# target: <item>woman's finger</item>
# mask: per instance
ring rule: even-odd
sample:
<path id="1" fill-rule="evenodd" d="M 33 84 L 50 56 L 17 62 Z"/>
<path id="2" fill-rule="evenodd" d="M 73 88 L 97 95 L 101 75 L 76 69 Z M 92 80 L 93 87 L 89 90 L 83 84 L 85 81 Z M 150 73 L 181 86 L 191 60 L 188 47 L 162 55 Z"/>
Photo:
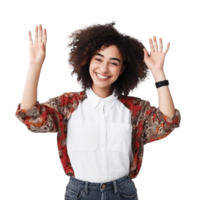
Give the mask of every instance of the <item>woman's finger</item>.
<path id="1" fill-rule="evenodd" d="M 162 38 L 160 38 L 159 41 L 159 51 L 162 52 L 163 51 L 163 47 Z"/>
<path id="2" fill-rule="evenodd" d="M 39 24 L 39 37 L 38 42 L 42 42 L 42 26 L 43 25 Z"/>
<path id="3" fill-rule="evenodd" d="M 169 41 L 166 48 L 167 49 L 163 52 L 166 54 L 168 52 L 170 45 Z"/>
<path id="4" fill-rule="evenodd" d="M 149 40 L 151 52 L 154 52 L 154 48 L 153 43 L 151 37 Z"/>
<path id="5" fill-rule="evenodd" d="M 46 29 L 44 29 L 43 34 L 43 41 L 45 46 L 46 46 L 47 38 L 47 33 Z"/>
<path id="6" fill-rule="evenodd" d="M 153 39 L 154 41 L 155 51 L 158 51 L 158 47 L 156 37 L 154 35 Z"/>
<path id="7" fill-rule="evenodd" d="M 29 28 L 28 30 L 26 30 L 27 45 L 28 44 L 29 44 L 33 43 L 32 32 Z"/>

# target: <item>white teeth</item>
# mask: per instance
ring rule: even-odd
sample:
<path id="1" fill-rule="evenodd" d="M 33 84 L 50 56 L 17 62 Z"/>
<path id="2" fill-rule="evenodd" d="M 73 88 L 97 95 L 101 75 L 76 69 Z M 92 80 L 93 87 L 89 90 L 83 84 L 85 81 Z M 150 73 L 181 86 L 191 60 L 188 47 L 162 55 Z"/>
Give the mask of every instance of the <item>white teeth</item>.
<path id="1" fill-rule="evenodd" d="M 98 77 L 105 79 L 109 78 L 108 77 L 100 75 L 101 74 L 96 73 Z"/>

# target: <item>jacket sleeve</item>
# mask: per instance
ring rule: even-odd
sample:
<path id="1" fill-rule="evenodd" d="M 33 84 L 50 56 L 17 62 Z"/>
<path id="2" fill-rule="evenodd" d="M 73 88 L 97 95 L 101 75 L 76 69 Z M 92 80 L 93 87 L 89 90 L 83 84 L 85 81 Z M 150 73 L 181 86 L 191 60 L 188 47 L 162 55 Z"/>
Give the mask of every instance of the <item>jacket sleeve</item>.
<path id="1" fill-rule="evenodd" d="M 143 131 L 141 133 L 144 143 L 145 144 L 162 139 L 169 135 L 174 129 L 180 126 L 181 117 L 179 109 L 175 109 L 175 113 L 173 116 L 169 117 L 160 111 L 160 109 L 153 106 L 151 106 L 150 102 L 139 98 L 136 99 L 139 100 L 139 113 L 138 120 L 139 130 Z"/>
<path id="2" fill-rule="evenodd" d="M 40 133 L 53 132 L 58 132 L 59 128 L 59 122 L 62 117 L 61 110 L 61 104 L 62 96 L 56 96 L 58 97 L 51 98 L 47 101 L 43 103 L 39 103 L 39 101 L 36 102 L 35 105 L 28 109 L 20 109 L 21 103 L 19 104 L 15 114 L 18 120 L 25 124 L 29 131 L 34 132 Z"/>

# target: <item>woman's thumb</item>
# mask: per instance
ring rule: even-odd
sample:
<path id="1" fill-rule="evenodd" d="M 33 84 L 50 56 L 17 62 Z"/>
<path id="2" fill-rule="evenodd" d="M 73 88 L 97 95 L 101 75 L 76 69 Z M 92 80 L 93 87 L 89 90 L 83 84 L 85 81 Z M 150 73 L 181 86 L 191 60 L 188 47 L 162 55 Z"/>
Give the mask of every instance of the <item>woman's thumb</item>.
<path id="1" fill-rule="evenodd" d="M 145 61 L 148 57 L 148 53 L 146 49 L 144 47 L 143 49 L 144 55 L 144 59 Z"/>

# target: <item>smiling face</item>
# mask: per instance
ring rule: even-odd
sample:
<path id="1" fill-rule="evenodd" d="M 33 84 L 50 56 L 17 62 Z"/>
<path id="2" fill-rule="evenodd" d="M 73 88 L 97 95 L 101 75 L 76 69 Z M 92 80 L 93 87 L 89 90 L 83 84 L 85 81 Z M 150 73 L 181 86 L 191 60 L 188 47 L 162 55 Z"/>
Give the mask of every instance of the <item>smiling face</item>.
<path id="1" fill-rule="evenodd" d="M 98 91 L 103 95 L 100 96 L 106 96 L 102 94 L 104 90 L 106 94 L 112 94 L 111 87 L 112 83 L 116 81 L 122 70 L 123 59 L 121 54 L 118 48 L 114 45 L 110 45 L 110 46 L 103 49 L 101 47 L 101 50 L 96 52 L 93 56 L 90 63 L 89 72 L 92 79 L 93 80 L 92 89 Z"/>

